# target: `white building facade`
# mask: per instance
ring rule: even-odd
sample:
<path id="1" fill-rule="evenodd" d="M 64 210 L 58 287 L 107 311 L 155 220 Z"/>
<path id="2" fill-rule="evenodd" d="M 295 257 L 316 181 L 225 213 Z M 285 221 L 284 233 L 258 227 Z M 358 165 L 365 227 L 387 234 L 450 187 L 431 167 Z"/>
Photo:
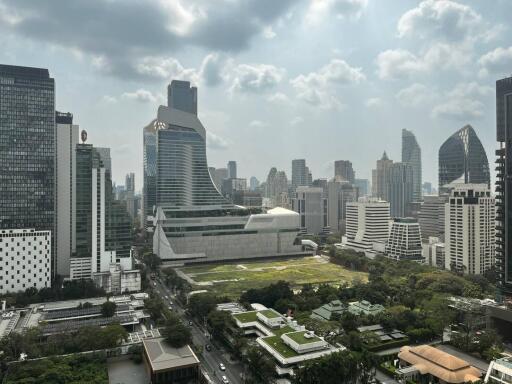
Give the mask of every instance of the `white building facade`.
<path id="1" fill-rule="evenodd" d="M 445 206 L 445 268 L 459 271 L 465 274 L 483 274 L 494 265 L 495 253 L 495 200 L 486 184 L 455 184 L 448 202 Z"/>
<path id="2" fill-rule="evenodd" d="M 37 231 L 33 229 L 14 229 L 12 230 L 0 230 L 0 269 L 2 273 L 0 275 L 0 294 L 4 294 L 8 292 L 13 292 L 24 291 L 28 288 L 34 288 L 39 289 L 51 286 L 51 231 Z"/>
<path id="3" fill-rule="evenodd" d="M 387 243 L 386 244 L 386 254 L 388 258 L 398 261 L 400 260 L 423 261 L 422 253 L 421 236 L 420 227 L 416 219 L 410 218 L 395 218 L 392 223 Z"/>
<path id="4" fill-rule="evenodd" d="M 360 198 L 358 202 L 350 202 L 346 204 L 347 214 L 346 231 L 345 244 L 356 249 L 372 249 L 374 242 L 383 242 L 387 241 L 389 234 L 390 208 L 390 204 L 377 198 Z"/>

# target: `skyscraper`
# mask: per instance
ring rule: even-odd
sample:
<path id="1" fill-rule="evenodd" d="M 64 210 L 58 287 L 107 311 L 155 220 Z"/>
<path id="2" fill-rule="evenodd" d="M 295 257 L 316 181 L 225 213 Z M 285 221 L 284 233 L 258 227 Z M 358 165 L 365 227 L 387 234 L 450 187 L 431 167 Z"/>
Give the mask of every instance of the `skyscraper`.
<path id="1" fill-rule="evenodd" d="M 168 103 L 167 105 L 171 108 L 179 110 L 196 115 L 197 115 L 197 87 L 190 87 L 190 82 L 187 81 L 173 80 L 171 84 L 168 85 Z"/>
<path id="2" fill-rule="evenodd" d="M 38 231 L 50 230 L 52 236 L 51 245 L 55 248 L 55 208 L 55 192 L 56 178 L 55 165 L 56 143 L 55 108 L 55 88 L 54 79 L 50 77 L 47 69 L 0 65 L 0 213 L 0 229 L 34 229 Z M 52 271 L 55 271 L 55 252 L 52 258 Z"/>
<path id="3" fill-rule="evenodd" d="M 388 174 L 386 178 L 387 196 L 390 203 L 391 217 L 396 218 L 401 218 L 411 216 L 411 204 L 413 200 L 413 170 L 411 165 L 406 163 L 393 163 L 387 171 Z"/>
<path id="4" fill-rule="evenodd" d="M 333 233 L 345 234 L 346 222 L 346 205 L 350 202 L 356 202 L 359 196 L 358 192 L 358 188 L 346 181 L 341 181 L 335 177 L 327 183 L 328 214 L 328 224 Z"/>
<path id="5" fill-rule="evenodd" d="M 132 173 L 127 174 L 125 178 L 125 186 L 126 192 L 130 192 L 134 193 L 135 191 L 135 175 L 132 171 Z"/>
<path id="6" fill-rule="evenodd" d="M 233 179 L 237 178 L 237 165 L 236 161 L 232 161 L 229 161 L 227 165 L 228 175 L 227 179 Z"/>
<path id="7" fill-rule="evenodd" d="M 149 225 L 148 218 L 154 216 L 154 208 L 156 205 L 156 131 L 157 123 L 155 119 L 143 129 L 143 191 L 141 208 L 142 212 L 142 223 L 144 230 L 151 230 L 151 226 Z"/>
<path id="8" fill-rule="evenodd" d="M 279 171 L 274 167 L 272 167 L 269 172 L 266 183 L 265 193 L 265 197 L 270 198 L 271 206 L 276 207 L 281 207 L 288 208 L 289 204 L 288 191 L 288 180 L 285 171 Z"/>
<path id="9" fill-rule="evenodd" d="M 76 229 L 76 145 L 78 144 L 79 132 L 79 126 L 73 124 L 73 115 L 70 113 L 64 113 L 56 112 L 56 137 L 57 167 L 56 172 L 57 176 L 56 191 L 56 258 L 56 273 L 61 276 L 68 276 L 70 266 L 69 262 L 71 256 L 74 251 L 72 242 L 75 229 Z"/>
<path id="10" fill-rule="evenodd" d="M 355 173 L 353 169 L 352 164 L 350 161 L 346 160 L 337 160 L 334 164 L 334 177 L 338 177 L 352 184 L 354 184 L 355 178 Z"/>
<path id="11" fill-rule="evenodd" d="M 309 169 L 306 165 L 305 159 L 293 159 L 292 162 L 292 188 L 294 189 L 299 186 L 310 186 L 312 182 L 312 176 Z"/>
<path id="12" fill-rule="evenodd" d="M 370 183 L 368 179 L 355 179 L 354 184 L 359 190 L 359 195 L 362 196 L 367 196 L 371 193 L 370 188 Z"/>
<path id="13" fill-rule="evenodd" d="M 430 237 L 435 237 L 444 242 L 444 235 L 445 231 L 444 226 L 445 203 L 449 200 L 446 195 L 424 195 L 420 210 L 418 219 L 421 230 L 421 233 L 423 241 L 428 242 Z"/>
<path id="14" fill-rule="evenodd" d="M 512 144 L 512 77 L 496 81 L 496 106 L 497 140 L 499 143 L 499 148 L 496 152 L 497 157 L 496 192 L 497 217 L 496 238 L 496 268 L 498 276 L 497 284 L 502 296 L 512 298 Z"/>
<path id="15" fill-rule="evenodd" d="M 389 203 L 375 198 L 361 198 L 356 202 L 350 202 L 346 204 L 347 212 L 346 235 L 347 245 L 350 247 L 363 250 L 371 250 L 374 242 L 383 242 L 387 241 L 389 233 L 390 207 Z"/>
<path id="16" fill-rule="evenodd" d="M 406 163 L 411 165 L 413 174 L 413 201 L 417 202 L 421 201 L 422 193 L 422 172 L 421 153 L 421 149 L 417 142 L 415 135 L 410 131 L 403 129 L 402 132 L 402 162 Z"/>
<path id="17" fill-rule="evenodd" d="M 490 177 L 489 166 L 485 150 L 474 130 L 470 125 L 466 125 L 451 136 L 443 143 L 439 150 L 439 189 L 440 193 L 449 193 L 451 183 L 462 183 L 485 184 L 490 185 Z"/>
<path id="18" fill-rule="evenodd" d="M 253 175 L 250 179 L 250 185 L 249 189 L 252 191 L 254 191 L 259 188 L 260 183 L 258 179 L 254 176 Z"/>
<path id="19" fill-rule="evenodd" d="M 388 175 L 388 171 L 392 164 L 393 164 L 393 160 L 389 159 L 385 151 L 384 152 L 381 159 L 377 160 L 376 169 L 372 170 L 372 196 L 383 200 L 388 201 L 387 179 Z"/>
<path id="20" fill-rule="evenodd" d="M 494 266 L 495 252 L 495 201 L 486 184 L 458 184 L 452 189 L 449 200 L 445 207 L 445 268 L 462 272 L 466 274 L 483 274 Z"/>
<path id="21" fill-rule="evenodd" d="M 300 186 L 296 189 L 292 203 L 292 209 L 299 214 L 300 220 L 300 226 L 306 233 L 315 235 L 322 233 L 327 224 L 327 202 L 322 188 L 314 187 Z"/>

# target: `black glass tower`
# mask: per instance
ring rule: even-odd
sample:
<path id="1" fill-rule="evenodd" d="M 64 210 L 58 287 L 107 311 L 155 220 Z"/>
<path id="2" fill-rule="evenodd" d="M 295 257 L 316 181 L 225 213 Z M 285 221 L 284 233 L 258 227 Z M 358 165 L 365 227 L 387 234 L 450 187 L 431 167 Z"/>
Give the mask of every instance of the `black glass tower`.
<path id="1" fill-rule="evenodd" d="M 52 231 L 52 247 L 55 243 L 55 162 L 56 140 L 55 115 L 55 88 L 54 79 L 50 77 L 47 69 L 0 65 L 0 229 L 11 229 L 32 228 Z"/>
<path id="2" fill-rule="evenodd" d="M 439 165 L 439 189 L 441 193 L 448 193 L 450 189 L 449 183 L 463 183 L 486 184 L 490 187 L 490 176 L 488 160 L 485 150 L 474 130 L 470 125 L 466 125 L 447 139 L 440 148 L 438 161 Z"/>
<path id="3" fill-rule="evenodd" d="M 512 298 L 512 77 L 496 81 L 496 107 L 497 137 L 500 147 L 496 152 L 497 157 L 496 178 L 496 220 L 497 224 L 496 231 L 496 269 L 498 277 L 497 286 L 502 296 Z"/>

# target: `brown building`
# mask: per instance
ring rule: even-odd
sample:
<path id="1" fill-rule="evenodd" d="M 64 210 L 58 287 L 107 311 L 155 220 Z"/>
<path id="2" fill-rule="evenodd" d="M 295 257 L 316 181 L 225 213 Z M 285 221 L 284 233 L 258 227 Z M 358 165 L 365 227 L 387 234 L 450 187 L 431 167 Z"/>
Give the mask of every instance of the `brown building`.
<path id="1" fill-rule="evenodd" d="M 398 355 L 400 362 L 400 368 L 396 372 L 399 377 L 406 380 L 414 380 L 423 383 L 427 383 L 431 382 L 443 384 L 459 384 L 479 381 L 482 372 L 465 361 L 445 352 L 428 345 L 422 345 L 417 347 L 403 346 Z"/>
<path id="2" fill-rule="evenodd" d="M 143 356 L 144 363 L 152 384 L 199 384 L 200 376 L 199 360 L 188 345 L 180 348 L 175 348 L 166 343 L 165 338 L 156 338 L 152 339 L 147 339 L 143 340 L 144 351 Z"/>

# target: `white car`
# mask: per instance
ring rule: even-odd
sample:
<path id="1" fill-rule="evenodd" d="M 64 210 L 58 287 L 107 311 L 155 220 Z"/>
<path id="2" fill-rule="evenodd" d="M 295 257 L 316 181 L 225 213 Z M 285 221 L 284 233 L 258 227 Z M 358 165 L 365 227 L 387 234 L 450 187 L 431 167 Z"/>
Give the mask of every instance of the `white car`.
<path id="1" fill-rule="evenodd" d="M 222 379 L 222 383 L 229 384 L 229 381 L 226 376 L 222 376 L 221 381 Z"/>
<path id="2" fill-rule="evenodd" d="M 226 369 L 225 365 L 222 363 L 219 364 L 219 368 L 221 371 L 225 371 Z"/>

